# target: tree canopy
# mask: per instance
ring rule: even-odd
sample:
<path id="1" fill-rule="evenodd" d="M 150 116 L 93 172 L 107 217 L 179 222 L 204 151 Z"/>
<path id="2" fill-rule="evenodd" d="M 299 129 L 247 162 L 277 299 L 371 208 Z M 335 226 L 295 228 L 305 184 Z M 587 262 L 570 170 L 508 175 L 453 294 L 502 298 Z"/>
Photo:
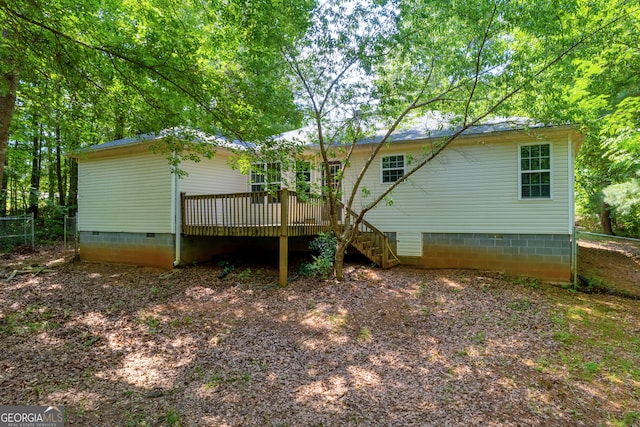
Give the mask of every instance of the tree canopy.
<path id="1" fill-rule="evenodd" d="M 621 1 L 612 3 L 594 4 L 584 8 L 593 19 L 608 19 L 610 23 L 606 30 L 593 36 L 593 42 L 586 45 L 574 59 L 551 71 L 548 78 L 540 85 L 538 91 L 525 94 L 522 105 L 524 111 L 548 121 L 571 122 L 581 126 L 586 138 L 576 163 L 577 197 L 579 212 L 588 224 L 597 215 L 600 219 L 602 232 L 612 233 L 615 224 L 612 225 L 610 215 L 617 210 L 606 202 L 603 191 L 608 185 L 626 183 L 640 172 L 640 141 L 639 137 L 640 115 L 639 101 L 640 83 L 638 76 L 640 53 L 638 47 L 640 40 L 640 7 L 637 2 Z M 628 215 L 619 216 L 622 223 L 633 219 Z"/>
<path id="2" fill-rule="evenodd" d="M 330 162 L 337 157 L 348 165 L 357 141 L 382 130 L 384 135 L 373 147 L 366 162 L 344 195 L 340 193 L 342 175 L 338 175 L 338 186 L 326 188 L 333 214 L 334 233 L 338 234 L 338 249 L 336 255 L 336 274 L 341 277 L 341 256 L 354 237 L 357 226 L 367 212 L 388 199 L 393 190 L 434 158 L 467 128 L 493 115 L 510 115 L 524 110 L 541 117 L 531 105 L 539 90 L 548 86 L 545 80 L 595 51 L 633 17 L 634 10 L 607 2 L 585 3 L 569 0 L 557 2 L 447 1 L 418 0 L 373 2 L 336 0 L 323 2 L 314 10 L 312 25 L 301 43 L 284 51 L 299 92 L 299 101 L 314 129 L 309 138 L 319 144 L 324 176 L 330 176 Z M 369 203 L 361 208 L 353 224 L 339 225 L 337 214 L 339 202 L 344 201 L 347 210 L 352 209 L 357 193 L 370 193 L 361 186 L 363 176 L 396 130 L 413 117 L 434 110 L 447 116 L 458 130 L 435 147 L 425 148 L 423 158 L 412 160 L 405 175 L 380 193 L 371 195 Z"/>
<path id="3" fill-rule="evenodd" d="M 78 145 L 174 127 L 190 127 L 240 140 L 264 141 L 267 150 L 274 142 L 264 138 L 307 122 L 313 125 L 307 139 L 320 145 L 321 167 L 325 176 L 331 175 L 330 162 L 337 157 L 349 164 L 355 141 L 382 132 L 382 137 L 346 194 L 341 194 L 339 185 L 325 188 L 334 214 L 342 201 L 352 210 L 356 194 L 367 192 L 360 179 L 395 132 L 416 116 L 435 111 L 448 117 L 457 130 L 451 137 L 424 151 L 424 157 L 412 159 L 407 174 L 380 194 L 370 194 L 369 203 L 359 210 L 356 223 L 380 203 L 389 201 L 394 189 L 441 152 L 465 129 L 494 115 L 527 115 L 543 121 L 583 123 L 589 132 L 577 174 L 584 187 L 603 200 L 602 189 L 612 183 L 622 183 L 637 176 L 638 163 L 638 5 L 631 1 L 594 1 L 402 0 L 339 0 L 282 2 L 278 0 L 189 1 L 178 3 L 171 0 L 111 0 L 82 2 L 23 0 L 17 3 L 0 0 L 2 35 L 0 55 L 0 168 L 4 167 L 8 141 L 12 147 L 3 187 L 19 185 L 34 193 L 44 186 L 62 202 L 65 188 L 73 194 L 73 166 L 59 154 Z M 354 223 L 343 229 L 335 223 L 340 248 L 344 249 L 353 237 Z M 48 172 L 38 177 L 44 164 Z"/>
<path id="4" fill-rule="evenodd" d="M 253 139 L 289 128 L 298 123 L 299 116 L 295 111 L 292 94 L 283 70 L 280 48 L 290 43 L 307 25 L 307 10 L 314 4 L 305 1 L 290 3 L 275 1 L 202 2 L 198 1 L 176 2 L 167 0 L 139 1 L 119 0 L 74 2 L 65 0 L 8 2 L 1 0 L 0 17 L 2 21 L 2 42 L 0 49 L 0 173 L 4 164 L 14 104 L 20 110 L 29 103 L 38 103 L 56 111 L 56 119 L 65 131 L 67 126 L 78 127 L 73 121 L 61 122 L 64 117 L 58 110 L 73 109 L 93 125 L 94 138 L 90 132 L 81 135 L 65 134 L 62 139 L 89 142 L 178 126 L 188 126 L 241 139 Z M 13 123 L 13 136 L 23 132 Z"/>

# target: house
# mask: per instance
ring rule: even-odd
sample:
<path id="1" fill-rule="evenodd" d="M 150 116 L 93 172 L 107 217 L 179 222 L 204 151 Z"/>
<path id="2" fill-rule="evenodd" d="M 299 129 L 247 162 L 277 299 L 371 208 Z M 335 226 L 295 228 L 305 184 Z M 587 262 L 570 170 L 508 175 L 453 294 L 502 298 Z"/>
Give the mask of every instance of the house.
<path id="1" fill-rule="evenodd" d="M 571 273 L 572 237 L 574 217 L 574 159 L 583 138 L 572 126 L 528 125 L 521 121 L 503 121 L 472 127 L 460 136 L 435 159 L 392 192 L 393 203 L 383 203 L 368 213 L 361 234 L 352 245 L 382 266 L 397 263 L 435 268 L 486 269 L 553 280 L 569 281 Z M 188 174 L 181 178 L 172 173 L 166 157 L 149 149 L 164 136 L 148 136 L 119 140 L 91 147 L 74 155 L 79 163 L 79 210 L 80 254 L 84 260 L 167 267 L 209 259 L 215 255 L 245 247 L 261 249 L 278 246 L 286 279 L 286 255 L 291 245 L 305 245 L 296 239 L 309 237 L 328 229 L 327 211 L 320 198 L 299 197 L 294 191 L 322 181 L 322 174 L 307 164 L 297 171 L 285 171 L 276 163 L 266 163 L 246 175 L 228 166 L 234 150 L 219 148 L 215 157 L 183 162 L 181 168 Z M 422 123 L 394 134 L 393 142 L 383 148 L 362 184 L 372 197 L 403 175 L 432 145 L 452 134 L 452 130 L 436 128 L 430 130 Z M 357 143 L 349 166 L 344 171 L 343 189 L 348 190 L 371 149 L 375 137 Z M 354 205 L 355 212 L 369 200 L 362 192 Z M 372 239 L 381 239 L 376 253 L 370 249 Z M 340 158 L 336 158 L 331 168 L 341 169 Z"/>

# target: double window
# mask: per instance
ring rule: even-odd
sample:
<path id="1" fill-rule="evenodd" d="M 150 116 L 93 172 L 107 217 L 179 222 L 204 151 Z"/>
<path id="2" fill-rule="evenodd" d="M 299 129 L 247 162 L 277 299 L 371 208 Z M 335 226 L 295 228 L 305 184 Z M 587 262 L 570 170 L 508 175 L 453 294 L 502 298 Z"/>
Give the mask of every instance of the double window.
<path id="1" fill-rule="evenodd" d="M 311 195 L 311 166 L 310 162 L 306 161 L 300 161 L 296 163 L 296 191 L 299 195 L 303 194 L 307 196 Z"/>
<path id="2" fill-rule="evenodd" d="M 330 185 L 332 189 L 337 193 L 341 192 L 340 183 L 340 175 L 342 168 L 341 162 L 337 161 L 330 161 L 329 164 L 329 179 L 327 179 L 325 167 L 322 167 L 322 180 L 323 186 L 326 190 Z M 324 189 L 323 192 L 327 192 Z"/>
<path id="3" fill-rule="evenodd" d="M 398 155 L 383 156 L 381 159 L 381 179 L 382 183 L 393 183 L 399 180 L 405 173 L 405 156 L 402 154 Z"/>
<path id="4" fill-rule="evenodd" d="M 551 148 L 550 144 L 536 144 L 534 145 L 524 145 L 520 146 L 519 159 L 520 157 L 520 199 L 551 199 Z"/>
<path id="5" fill-rule="evenodd" d="M 279 195 L 276 191 L 281 189 L 282 176 L 280 163 L 275 162 L 273 163 L 261 163 L 252 165 L 251 172 L 251 192 L 256 192 L 269 191 L 269 202 L 279 202 Z M 252 197 L 252 203 L 263 203 L 263 198 L 259 196 Z"/>

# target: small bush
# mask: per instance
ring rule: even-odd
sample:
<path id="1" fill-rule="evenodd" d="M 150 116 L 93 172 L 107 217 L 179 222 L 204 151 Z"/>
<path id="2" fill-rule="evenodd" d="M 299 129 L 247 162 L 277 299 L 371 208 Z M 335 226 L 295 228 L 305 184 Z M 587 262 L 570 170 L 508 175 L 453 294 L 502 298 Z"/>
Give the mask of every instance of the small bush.
<path id="1" fill-rule="evenodd" d="M 332 272 L 334 267 L 334 263 L 337 241 L 337 239 L 333 233 L 321 233 L 309 244 L 309 249 L 318 252 L 318 255 L 312 255 L 313 262 L 309 263 L 305 263 L 300 266 L 299 274 L 304 277 L 319 277 L 325 280 Z"/>
<path id="2" fill-rule="evenodd" d="M 603 190 L 605 200 L 611 207 L 613 217 L 617 226 L 617 231 L 621 234 L 636 237 L 640 237 L 640 179 L 633 179 L 623 183 L 611 185 Z"/>
<path id="3" fill-rule="evenodd" d="M 35 237 L 37 241 L 46 242 L 57 241 L 62 239 L 64 234 L 64 218 L 68 208 L 57 205 L 49 201 L 48 200 L 46 206 L 41 211 L 41 217 L 36 222 L 36 235 Z"/>

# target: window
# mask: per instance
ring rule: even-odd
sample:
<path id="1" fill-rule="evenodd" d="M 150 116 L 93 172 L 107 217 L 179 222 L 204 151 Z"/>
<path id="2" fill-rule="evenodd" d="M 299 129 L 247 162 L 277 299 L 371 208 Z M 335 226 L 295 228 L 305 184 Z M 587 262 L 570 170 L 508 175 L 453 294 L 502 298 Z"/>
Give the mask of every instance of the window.
<path id="1" fill-rule="evenodd" d="M 322 169 L 322 173 L 323 193 L 326 193 L 330 184 L 332 189 L 332 190 L 336 192 L 340 192 L 340 176 L 342 168 L 341 162 L 337 161 L 330 161 L 329 164 L 329 172 L 330 176 L 327 180 L 326 172 L 323 164 Z"/>
<path id="2" fill-rule="evenodd" d="M 520 197 L 523 199 L 551 199 L 551 155 L 550 144 L 538 144 L 536 145 L 526 145 L 520 146 Z"/>
<path id="3" fill-rule="evenodd" d="M 257 165 L 253 165 L 251 171 L 251 192 L 260 192 L 265 190 L 265 185 L 264 164 Z"/>
<path id="4" fill-rule="evenodd" d="M 273 194 L 269 194 L 269 202 L 279 202 L 279 193 L 276 194 L 277 190 L 281 189 L 281 163 L 261 163 L 252 165 L 251 174 L 251 192 L 257 192 L 268 191 Z M 252 203 L 263 203 L 263 198 L 259 196 L 252 197 Z"/>
<path id="5" fill-rule="evenodd" d="M 301 161 L 296 163 L 296 190 L 299 195 L 303 194 L 309 196 L 311 192 L 311 167 L 310 162 L 306 161 Z"/>
<path id="6" fill-rule="evenodd" d="M 392 183 L 398 181 L 405 173 L 405 159 L 404 155 L 392 155 L 382 157 L 382 183 Z"/>
<path id="7" fill-rule="evenodd" d="M 342 163 L 339 161 L 329 161 L 329 174 L 328 178 L 324 165 L 322 165 L 322 191 L 324 196 L 327 196 L 329 188 L 336 193 L 339 201 L 343 195 L 339 194 L 343 191 L 341 187 L 342 179 Z M 329 218 L 329 214 L 328 203 L 324 206 L 328 207 L 323 213 L 323 219 L 328 220 Z M 342 220 L 342 209 L 338 209 L 337 214 L 339 222 Z"/>

